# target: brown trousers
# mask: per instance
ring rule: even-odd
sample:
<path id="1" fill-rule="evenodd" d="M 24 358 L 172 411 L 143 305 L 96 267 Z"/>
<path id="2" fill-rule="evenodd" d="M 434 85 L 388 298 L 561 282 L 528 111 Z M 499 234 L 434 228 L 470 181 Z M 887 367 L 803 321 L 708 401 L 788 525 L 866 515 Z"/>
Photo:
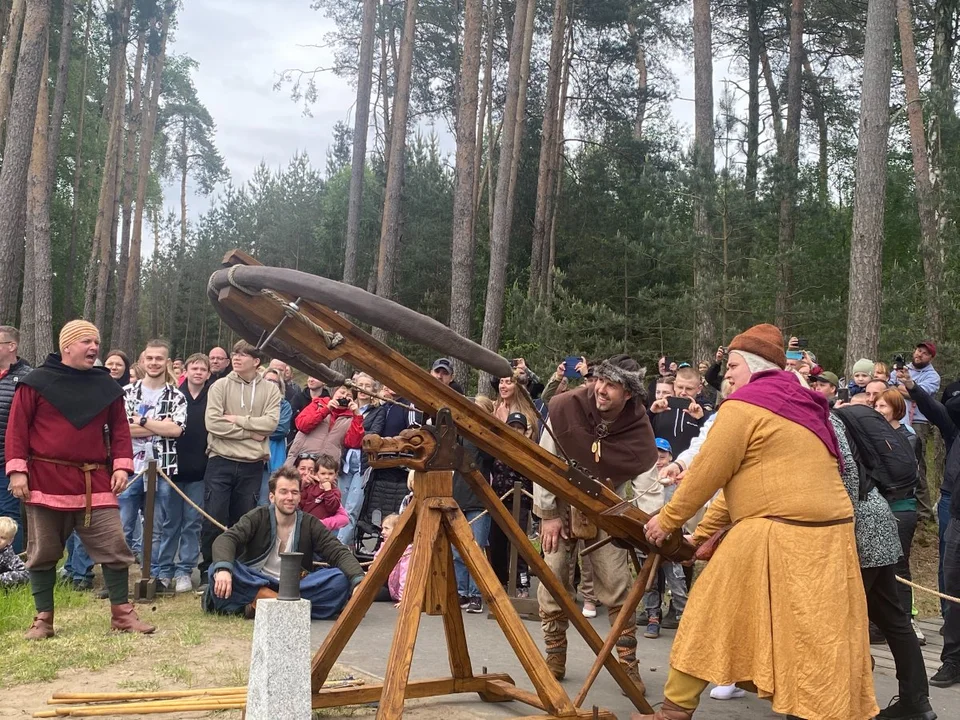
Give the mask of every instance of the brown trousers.
<path id="1" fill-rule="evenodd" d="M 628 551 L 609 543 L 589 554 L 593 572 L 593 588 L 597 600 L 608 608 L 609 622 L 613 625 L 630 590 L 631 577 Z M 565 653 L 567 645 L 566 634 L 569 622 L 559 605 L 544 585 L 540 583 L 537 594 L 542 629 L 548 653 Z M 577 560 L 577 539 L 565 540 L 561 538 L 556 552 L 544 554 L 544 559 L 551 570 L 563 583 L 570 596 L 574 596 L 572 584 L 573 567 Z M 623 608 L 632 617 L 617 642 L 617 649 L 621 661 L 629 664 L 635 660 L 636 635 L 636 608 Z M 601 529 L 591 544 L 598 542 L 607 536 Z"/>
<path id="2" fill-rule="evenodd" d="M 135 559 L 125 540 L 118 508 L 93 508 L 89 527 L 83 527 L 85 510 L 61 511 L 34 505 L 26 505 L 26 513 L 28 529 L 27 556 L 26 566 L 32 570 L 48 570 L 56 566 L 63 555 L 65 544 L 72 532 L 76 532 L 93 562 L 114 569 L 124 569 L 134 563 Z"/>

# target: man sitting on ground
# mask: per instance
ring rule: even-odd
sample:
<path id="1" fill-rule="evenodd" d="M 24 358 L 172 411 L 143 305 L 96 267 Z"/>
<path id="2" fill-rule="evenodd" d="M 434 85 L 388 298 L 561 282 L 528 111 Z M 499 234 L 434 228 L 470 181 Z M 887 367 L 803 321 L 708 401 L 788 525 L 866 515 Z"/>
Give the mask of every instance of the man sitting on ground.
<path id="1" fill-rule="evenodd" d="M 244 515 L 236 524 L 218 537 L 213 546 L 213 562 L 210 569 L 211 582 L 204 597 L 203 610 L 224 614 L 242 614 L 249 619 L 254 618 L 257 600 L 277 597 L 280 573 L 280 553 L 300 551 L 302 568 L 307 573 L 300 581 L 300 596 L 311 601 L 311 618 L 330 619 L 338 614 L 364 576 L 363 570 L 351 552 L 316 518 L 299 510 L 301 477 L 296 469 L 285 466 L 275 472 L 269 480 L 270 504 L 258 507 Z M 332 567 L 313 569 L 314 556 Z"/>

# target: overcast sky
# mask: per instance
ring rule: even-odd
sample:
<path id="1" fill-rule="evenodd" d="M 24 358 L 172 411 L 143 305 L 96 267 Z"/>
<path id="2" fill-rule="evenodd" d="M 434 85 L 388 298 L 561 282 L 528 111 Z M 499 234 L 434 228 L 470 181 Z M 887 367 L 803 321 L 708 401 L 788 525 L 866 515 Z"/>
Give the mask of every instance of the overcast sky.
<path id="1" fill-rule="evenodd" d="M 200 64 L 193 76 L 201 99 L 217 123 L 216 141 L 236 186 L 247 182 L 261 160 L 274 169 L 287 163 L 296 152 L 305 150 L 316 167 L 322 167 L 334 124 L 341 120 L 351 125 L 355 90 L 330 71 L 317 76 L 318 101 L 312 108 L 312 116 L 303 116 L 302 105 L 291 100 L 289 85 L 279 90 L 273 89 L 279 73 L 288 68 L 309 69 L 332 65 L 332 52 L 316 46 L 336 26 L 320 12 L 310 8 L 310 0 L 190 0 L 181 7 L 173 52 L 190 56 Z M 684 127 L 692 124 L 692 66 L 678 63 L 674 68 L 678 81 L 679 99 L 672 104 L 673 115 Z M 194 196 L 189 199 L 189 215 L 194 218 L 208 206 L 208 200 Z M 178 187 L 169 187 L 166 206 L 179 207 Z M 716 77 L 718 93 L 723 79 Z M 444 133 L 442 124 L 436 130 Z"/>

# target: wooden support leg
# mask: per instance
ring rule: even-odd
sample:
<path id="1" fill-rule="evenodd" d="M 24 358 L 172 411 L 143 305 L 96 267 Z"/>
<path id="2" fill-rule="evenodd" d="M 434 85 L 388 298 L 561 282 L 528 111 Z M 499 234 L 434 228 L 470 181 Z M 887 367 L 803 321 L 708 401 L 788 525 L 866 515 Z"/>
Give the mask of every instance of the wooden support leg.
<path id="1" fill-rule="evenodd" d="M 495 574 L 475 542 L 469 525 L 459 507 L 444 512 L 444 525 L 449 536 L 484 595 L 507 639 L 534 685 L 543 704 L 549 713 L 559 716 L 576 716 L 576 710 L 567 695 L 549 669 L 543 657 L 521 621 Z"/>
<path id="2" fill-rule="evenodd" d="M 465 477 L 490 514 L 522 555 L 540 582 L 544 584 L 571 622 L 587 643 L 593 652 L 599 653 L 605 643 L 570 597 L 564 585 L 549 568 L 541 556 L 537 553 L 509 514 L 484 477 L 477 471 L 473 471 Z M 628 676 L 624 667 L 617 658 L 608 655 L 604 659 L 604 665 L 640 713 L 650 714 L 654 712 L 635 684 Z"/>
<path id="3" fill-rule="evenodd" d="M 652 553 L 647 558 L 628 595 L 608 636 L 606 641 L 598 654 L 582 687 L 574 701 L 576 707 L 581 707 L 588 692 L 605 661 L 610 655 L 616 643 L 627 624 L 632 619 L 630 615 L 635 615 L 637 606 L 650 586 L 651 581 L 655 580 L 656 570 L 660 561 L 660 556 Z"/>
<path id="4" fill-rule="evenodd" d="M 321 689 L 333 666 L 373 602 L 379 590 L 386 582 L 391 571 L 396 565 L 405 549 L 413 539 L 420 509 L 416 500 L 401 515 L 394 532 L 382 548 L 366 576 L 349 601 L 313 658 L 311 676 L 312 689 L 314 693 Z"/>
<path id="5" fill-rule="evenodd" d="M 452 676 L 456 678 L 471 678 L 473 674 L 466 638 L 462 612 L 459 607 L 459 600 L 452 554 L 449 550 L 449 541 L 445 533 L 441 533 L 438 545 L 447 547 L 446 557 L 447 561 L 446 610 L 443 615 L 444 627 L 450 667 Z"/>
<path id="6" fill-rule="evenodd" d="M 421 506 L 418 513 L 417 529 L 394 636 L 387 664 L 389 671 L 386 676 L 377 714 L 378 720 L 392 720 L 402 716 L 405 693 L 412 661 L 431 564 L 431 558 L 440 533 L 441 513 Z"/>

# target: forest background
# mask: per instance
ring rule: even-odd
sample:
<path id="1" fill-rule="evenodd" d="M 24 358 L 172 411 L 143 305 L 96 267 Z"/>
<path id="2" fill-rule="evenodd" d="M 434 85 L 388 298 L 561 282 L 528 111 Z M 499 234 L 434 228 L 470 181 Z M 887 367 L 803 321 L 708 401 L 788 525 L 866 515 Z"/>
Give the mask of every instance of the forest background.
<path id="1" fill-rule="evenodd" d="M 232 185 L 216 145 L 215 123 L 194 86 L 197 63 L 176 51 L 178 0 L 0 0 L 0 321 L 22 328 L 21 355 L 34 362 L 53 349 L 54 329 L 67 319 L 83 315 L 101 327 L 105 345 L 135 353 L 147 336 L 166 335 L 180 356 L 233 340 L 205 298 L 206 281 L 227 250 L 239 247 L 271 265 L 290 267 L 359 285 L 447 323 L 457 331 L 547 373 L 567 354 L 597 357 L 627 351 L 649 365 L 663 352 L 682 359 L 711 358 L 717 346 L 754 322 L 776 322 L 789 335 L 805 336 L 825 366 L 839 372 L 861 356 L 885 360 L 928 337 L 941 344 L 937 365 L 950 378 L 960 369 L 956 294 L 958 170 L 955 51 L 960 0 L 366 0 L 314 0 L 312 7 L 335 22 L 337 30 L 317 41 L 335 49 L 335 66 L 282 72 L 276 88 L 309 111 L 317 102 L 320 73 L 335 72 L 357 89 L 352 124 L 335 126 L 322 168 L 300 153 L 279 169 L 261 165 L 243 185 Z M 677 70 L 693 65 L 694 142 L 669 109 L 677 94 Z M 455 140 L 455 154 L 445 155 L 427 123 L 446 129 Z M 191 218 L 187 205 L 193 189 L 212 198 L 208 210 Z M 714 66 L 721 60 L 735 71 L 715 98 Z M 389 341 L 423 364 L 430 352 L 393 338 Z M 165 207 L 163 186 L 179 188 L 180 206 Z"/>

